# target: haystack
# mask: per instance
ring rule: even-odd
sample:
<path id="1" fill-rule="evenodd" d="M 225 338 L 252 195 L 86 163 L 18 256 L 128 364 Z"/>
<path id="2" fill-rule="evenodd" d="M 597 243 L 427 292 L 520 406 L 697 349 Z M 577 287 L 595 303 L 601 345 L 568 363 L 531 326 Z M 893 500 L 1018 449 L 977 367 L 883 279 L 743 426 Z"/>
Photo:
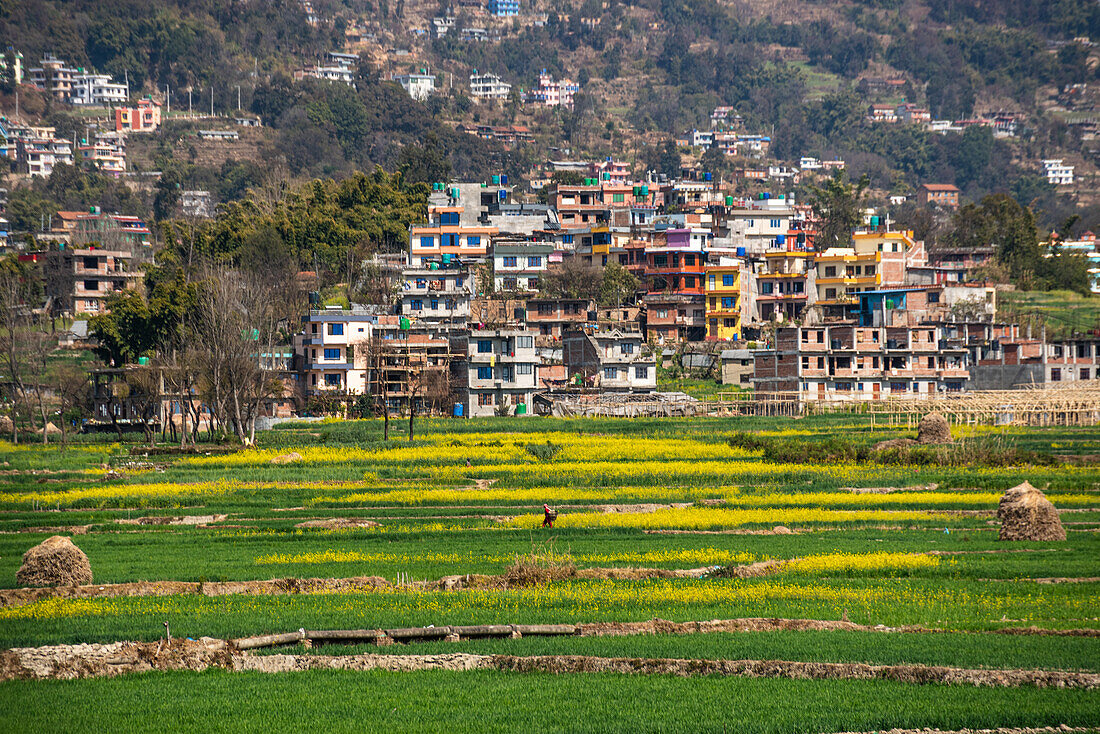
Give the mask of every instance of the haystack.
<path id="1" fill-rule="evenodd" d="M 23 562 L 16 576 L 17 582 L 24 586 L 72 586 L 92 583 L 93 577 L 88 557 L 66 536 L 52 536 L 38 545 L 31 548 L 23 555 Z"/>
<path id="2" fill-rule="evenodd" d="M 1024 540 L 1039 541 L 1066 540 L 1066 533 L 1062 525 L 1057 511 L 1041 491 L 1026 482 L 1006 491 L 999 503 L 997 515 L 1001 522 L 999 540 Z"/>
<path id="3" fill-rule="evenodd" d="M 926 415 L 921 419 L 918 425 L 918 444 L 933 444 L 952 443 L 952 438 L 949 424 L 945 417 L 938 413 L 933 412 Z"/>
<path id="4" fill-rule="evenodd" d="M 44 430 L 45 434 L 50 435 L 59 435 L 63 432 L 56 425 L 51 422 L 48 422 Z"/>
<path id="5" fill-rule="evenodd" d="M 289 452 L 291 453 L 277 456 L 271 459 L 270 463 L 275 464 L 287 464 L 302 460 L 302 456 L 297 452 Z"/>
<path id="6" fill-rule="evenodd" d="M 11 433 L 14 429 L 14 425 L 12 419 L 8 416 L 4 415 L 0 417 L 0 433 Z"/>

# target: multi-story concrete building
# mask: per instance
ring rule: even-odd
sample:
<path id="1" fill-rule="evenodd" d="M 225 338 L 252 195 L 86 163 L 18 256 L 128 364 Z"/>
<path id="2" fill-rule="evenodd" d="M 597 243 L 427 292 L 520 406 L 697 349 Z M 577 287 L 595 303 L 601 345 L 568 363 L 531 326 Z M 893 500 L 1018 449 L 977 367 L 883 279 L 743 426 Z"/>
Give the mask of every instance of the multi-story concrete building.
<path id="1" fill-rule="evenodd" d="M 71 103 L 75 105 L 104 107 L 122 105 L 128 101 L 128 90 L 125 84 L 115 83 L 110 75 L 91 73 L 79 73 L 73 77 Z"/>
<path id="2" fill-rule="evenodd" d="M 776 332 L 774 349 L 755 351 L 753 386 L 761 396 L 780 393 L 800 403 L 819 401 L 827 402 L 868 401 L 892 397 L 919 398 L 963 390 L 969 377 L 967 349 L 963 346 L 954 346 L 947 340 L 942 325 L 923 325 L 912 327 L 863 327 L 848 323 L 810 327 L 778 327 Z"/>
<path id="3" fill-rule="evenodd" d="M 403 280 L 400 293 L 401 313 L 410 319 L 440 321 L 455 324 L 463 324 L 470 318 L 470 302 L 474 292 L 474 277 L 464 266 L 452 267 L 412 268 L 402 271 Z"/>
<path id="4" fill-rule="evenodd" d="M 498 242 L 493 242 L 493 267 L 494 289 L 499 292 L 538 292 L 540 285 L 540 277 L 546 272 L 550 257 L 555 249 L 554 244 L 542 242 Z"/>
<path id="5" fill-rule="evenodd" d="M 948 209 L 958 209 L 960 191 L 956 186 L 949 184 L 922 184 L 918 190 L 918 203 L 922 206 L 933 205 Z"/>
<path id="6" fill-rule="evenodd" d="M 1049 184 L 1056 186 L 1065 186 L 1074 184 L 1074 166 L 1064 164 L 1062 159 L 1048 159 L 1042 161 L 1042 165 Z"/>
<path id="7" fill-rule="evenodd" d="M 913 240 L 911 232 L 893 232 L 878 229 L 873 231 L 855 232 L 851 248 L 832 248 L 815 256 L 817 302 L 823 309 L 825 316 L 843 317 L 851 315 L 854 306 L 858 303 L 858 293 L 904 286 L 908 266 L 925 266 L 927 259 L 922 242 Z"/>
<path id="8" fill-rule="evenodd" d="M 761 255 L 766 251 L 773 248 L 793 231 L 798 229 L 802 215 L 793 205 L 793 201 L 784 197 L 753 200 L 748 207 L 738 207 L 729 209 L 724 223 L 728 233 L 729 242 L 732 247 L 743 248 L 745 255 Z"/>
<path id="9" fill-rule="evenodd" d="M 484 260 L 488 255 L 491 237 L 499 233 L 497 228 L 478 224 L 466 224 L 462 222 L 466 208 L 456 203 L 429 204 L 429 224 L 410 227 L 410 241 L 409 264 L 415 267 L 426 267 L 431 261 L 447 264 L 454 260 Z"/>
<path id="10" fill-rule="evenodd" d="M 580 329 L 566 332 L 563 338 L 563 359 L 569 378 L 579 374 L 585 381 L 606 391 L 647 393 L 656 390 L 656 361 L 640 331 L 618 328 L 601 329 L 595 326 L 586 326 Z"/>
<path id="11" fill-rule="evenodd" d="M 32 176 L 48 177 L 58 164 L 74 165 L 74 158 L 71 141 L 55 137 L 54 127 L 35 128 L 36 137 L 21 137 L 16 140 L 16 160 L 26 168 L 26 172 Z"/>
<path id="12" fill-rule="evenodd" d="M 488 13 L 493 16 L 500 17 L 518 16 L 520 3 L 519 0 L 489 0 L 487 7 Z"/>
<path id="13" fill-rule="evenodd" d="M 538 86 L 524 95 L 526 101 L 548 107 L 560 106 L 572 110 L 574 105 L 574 96 L 579 90 L 579 85 L 567 79 L 556 81 L 544 69 L 539 78 Z"/>
<path id="14" fill-rule="evenodd" d="M 128 250 L 85 248 L 78 247 L 44 252 L 41 262 L 47 297 L 52 301 L 51 308 L 54 313 L 71 314 L 81 313 L 94 314 L 108 313 L 107 300 L 109 296 L 140 287 L 142 276 L 133 266 L 134 254 Z"/>
<path id="15" fill-rule="evenodd" d="M 78 146 L 79 161 L 86 166 L 97 168 L 106 173 L 120 174 L 126 171 L 126 157 L 124 148 L 116 144 L 103 140 L 95 139 L 89 143 Z"/>
<path id="16" fill-rule="evenodd" d="M 138 100 L 134 107 L 121 107 L 115 109 L 115 132 L 125 131 L 130 132 L 154 132 L 161 124 L 161 113 L 160 104 L 147 97 Z"/>
<path id="17" fill-rule="evenodd" d="M 306 394 L 329 391 L 345 392 L 351 394 L 367 394 L 370 365 L 370 346 L 377 317 L 373 311 L 365 309 L 347 310 L 337 307 L 310 310 L 302 319 L 304 330 L 295 337 L 294 344 L 303 379 Z"/>
<path id="18" fill-rule="evenodd" d="M 708 341 L 722 341 L 737 340 L 741 338 L 741 319 L 742 301 L 741 266 L 738 261 L 705 266 L 706 321 L 707 325 L 706 337 Z"/>
<path id="19" fill-rule="evenodd" d="M 70 100 L 73 90 L 73 80 L 78 71 L 67 66 L 65 62 L 47 53 L 40 62 L 40 66 L 28 70 L 29 83 L 39 89 L 47 92 L 66 102 Z"/>
<path id="20" fill-rule="evenodd" d="M 534 392 L 538 386 L 537 377 L 539 362 L 535 347 L 535 332 L 523 329 L 502 328 L 471 330 L 464 344 L 467 370 L 466 395 L 467 414 L 472 417 L 493 416 L 498 412 L 520 415 L 531 415 Z"/>
<path id="21" fill-rule="evenodd" d="M 586 322 L 595 321 L 595 303 L 590 299 L 528 298 L 526 316 L 528 325 L 541 336 L 549 340 L 560 340 L 565 332 L 578 327 Z"/>
<path id="22" fill-rule="evenodd" d="M 395 75 L 391 78 L 401 85 L 412 98 L 418 101 L 422 101 L 426 99 L 435 91 L 436 79 L 434 75 L 423 73 L 416 74 L 412 73 Z"/>
<path id="23" fill-rule="evenodd" d="M 511 89 L 511 85 L 502 81 L 500 77 L 494 74 L 479 74 L 475 71 L 469 78 L 471 94 L 477 98 L 503 100 L 508 99 Z"/>

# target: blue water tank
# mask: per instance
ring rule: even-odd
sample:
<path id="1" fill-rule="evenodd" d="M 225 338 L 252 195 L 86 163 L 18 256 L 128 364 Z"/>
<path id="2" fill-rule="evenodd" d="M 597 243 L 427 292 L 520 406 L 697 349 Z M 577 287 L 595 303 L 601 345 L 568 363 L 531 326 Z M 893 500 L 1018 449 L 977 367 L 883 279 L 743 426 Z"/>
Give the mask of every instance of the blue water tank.
<path id="1" fill-rule="evenodd" d="M 508 177 L 506 174 L 502 174 L 501 177 L 501 185 L 507 185 L 508 183 Z"/>
<path id="2" fill-rule="evenodd" d="M 499 199 L 502 201 L 506 200 L 507 196 L 507 191 L 503 189 L 499 191 Z"/>
<path id="3" fill-rule="evenodd" d="M 770 198 L 770 194 L 769 192 L 765 192 L 764 194 L 763 192 L 763 197 L 765 200 L 769 200 Z"/>
<path id="4" fill-rule="evenodd" d="M 738 257 L 744 257 L 746 254 L 746 248 L 744 247 L 740 247 L 736 248 L 736 253 Z"/>
<path id="5" fill-rule="evenodd" d="M 785 243 L 785 235 L 781 234 L 776 236 L 776 243 L 779 245 L 784 245 Z"/>
<path id="6" fill-rule="evenodd" d="M 712 181 L 712 173 L 710 172 L 705 172 L 704 175 L 704 181 L 708 182 Z"/>
<path id="7" fill-rule="evenodd" d="M 454 406 L 453 413 L 454 417 L 464 417 L 464 405 L 460 403 L 456 403 Z"/>

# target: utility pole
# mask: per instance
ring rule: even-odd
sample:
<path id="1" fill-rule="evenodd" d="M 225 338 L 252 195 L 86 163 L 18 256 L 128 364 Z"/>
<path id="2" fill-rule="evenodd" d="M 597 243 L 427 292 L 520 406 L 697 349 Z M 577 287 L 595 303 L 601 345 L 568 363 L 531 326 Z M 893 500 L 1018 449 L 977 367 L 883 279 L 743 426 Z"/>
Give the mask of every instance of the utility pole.
<path id="1" fill-rule="evenodd" d="M 214 95 L 213 84 L 211 87 L 211 113 L 210 111 L 211 117 L 214 117 Z"/>
<path id="2" fill-rule="evenodd" d="M 166 117 L 170 112 L 170 87 L 166 84 Z"/>
<path id="3" fill-rule="evenodd" d="M 237 94 L 238 100 L 238 105 L 237 109 L 239 113 L 241 110 L 241 87 L 238 83 L 237 87 L 238 95 Z"/>
<path id="4" fill-rule="evenodd" d="M 188 101 L 189 117 L 193 116 L 192 103 L 192 90 L 189 86 L 188 91 Z"/>

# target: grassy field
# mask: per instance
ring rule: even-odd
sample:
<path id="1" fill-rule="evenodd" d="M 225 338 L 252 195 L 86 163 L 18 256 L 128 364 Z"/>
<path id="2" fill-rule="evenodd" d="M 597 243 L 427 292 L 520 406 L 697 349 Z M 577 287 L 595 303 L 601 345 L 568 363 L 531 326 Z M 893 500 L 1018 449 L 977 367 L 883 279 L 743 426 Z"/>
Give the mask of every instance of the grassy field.
<path id="1" fill-rule="evenodd" d="M 1084 296 L 1071 291 L 1030 292 L 1003 292 L 998 294 L 998 317 L 1011 322 L 1027 323 L 1029 315 L 1035 318 L 1036 327 L 1046 324 L 1048 337 L 1067 336 L 1077 333 L 1085 334 L 1100 327 L 1100 296 Z"/>
<path id="2" fill-rule="evenodd" d="M 1100 468 L 1079 458 L 1100 452 L 1100 431 L 1089 428 L 956 428 L 957 447 L 885 462 L 868 448 L 905 430 L 872 428 L 864 416 L 848 414 L 798 419 L 543 419 L 419 420 L 412 443 L 399 423 L 386 443 L 378 421 L 288 424 L 260 435 L 257 449 L 143 456 L 109 437 L 82 437 L 70 448 L 0 444 L 0 588 L 13 588 L 22 553 L 51 534 L 69 534 L 90 559 L 96 583 L 378 576 L 394 584 L 372 592 L 206 596 L 196 594 L 43 600 L 0 608 L 0 647 L 159 639 L 167 620 L 176 636 L 234 637 L 295 630 L 475 624 L 677 621 L 763 617 L 852 621 L 868 625 L 919 625 L 937 633 L 795 632 L 492 640 L 376 648 L 382 652 L 750 659 L 1099 671 L 1100 638 L 991 634 L 1001 628 L 1094 629 L 1100 623 Z M 0 725 L 6 730 L 66 729 L 295 728 L 298 721 L 323 719 L 327 729 L 378 728 L 496 731 L 537 725 L 558 730 L 858 731 L 884 728 L 1077 725 L 1100 723 L 1096 692 L 838 681 L 436 671 L 415 673 L 154 674 L 113 679 L 0 683 Z M 452 576 L 504 573 L 521 556 L 554 553 L 583 568 L 710 569 L 703 578 L 568 579 L 541 586 L 458 590 L 395 585 Z M 995 508 L 1002 491 L 1026 479 L 1045 490 L 1069 532 L 1066 542 L 998 542 Z M 758 578 L 729 578 L 723 569 L 762 561 L 782 561 L 778 571 Z M 377 525 L 348 529 L 298 527 L 302 522 L 335 518 L 370 520 Z M 200 525 L 148 524 L 151 517 L 215 516 Z M 540 526 L 544 501 L 562 513 L 552 531 Z M 278 699 L 278 712 L 241 702 Z M 19 705 L 45 697 L 55 706 Z M 780 524 L 793 534 L 770 534 Z"/>

